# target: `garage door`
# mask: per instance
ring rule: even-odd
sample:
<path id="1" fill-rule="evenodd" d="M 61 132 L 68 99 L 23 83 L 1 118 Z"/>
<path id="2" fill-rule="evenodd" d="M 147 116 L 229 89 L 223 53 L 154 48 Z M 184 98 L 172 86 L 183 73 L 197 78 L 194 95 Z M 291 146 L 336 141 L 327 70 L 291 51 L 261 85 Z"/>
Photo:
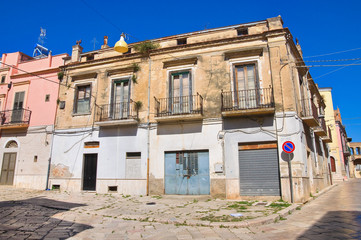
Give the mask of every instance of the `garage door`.
<path id="1" fill-rule="evenodd" d="M 275 149 L 265 149 L 243 150 L 239 150 L 239 161 L 240 183 L 240 196 L 280 196 L 280 190 L 279 167 L 278 156 L 276 147 Z"/>
<path id="2" fill-rule="evenodd" d="M 208 151 L 183 151 L 177 152 L 165 153 L 165 193 L 168 194 L 191 195 L 209 195 L 210 193 L 209 159 Z"/>

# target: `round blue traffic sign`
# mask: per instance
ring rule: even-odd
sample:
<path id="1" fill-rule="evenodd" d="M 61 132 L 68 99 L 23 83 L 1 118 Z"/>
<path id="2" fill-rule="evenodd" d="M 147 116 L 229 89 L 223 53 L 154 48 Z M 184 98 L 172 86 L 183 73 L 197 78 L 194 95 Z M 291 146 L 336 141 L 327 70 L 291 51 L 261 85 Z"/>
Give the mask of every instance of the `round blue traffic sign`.
<path id="1" fill-rule="evenodd" d="M 282 148 L 284 152 L 288 153 L 292 153 L 295 149 L 295 147 L 294 143 L 290 141 L 287 141 L 283 143 Z"/>

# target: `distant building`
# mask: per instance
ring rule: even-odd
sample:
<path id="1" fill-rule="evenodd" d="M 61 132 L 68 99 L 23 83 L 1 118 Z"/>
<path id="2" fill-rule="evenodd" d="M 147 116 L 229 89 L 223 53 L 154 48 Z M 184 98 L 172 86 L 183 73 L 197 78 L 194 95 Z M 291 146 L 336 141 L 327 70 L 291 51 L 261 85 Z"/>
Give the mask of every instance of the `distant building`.
<path id="1" fill-rule="evenodd" d="M 349 143 L 351 155 L 350 160 L 350 175 L 355 177 L 356 178 L 361 178 L 361 142 L 352 142 L 350 143 Z"/>
<path id="2" fill-rule="evenodd" d="M 310 195 L 330 185 L 327 143 L 331 141 L 323 116 L 326 105 L 303 60 L 300 45 L 294 43 L 288 28 L 284 28 L 281 16 L 255 22 L 171 36 L 152 40 L 159 48 L 144 53 L 136 52 L 134 44 L 129 44 L 130 51 L 121 55 L 105 45 L 99 50 L 83 53 L 80 44 L 73 46 L 72 56 L 67 58 L 63 69 L 65 76 L 60 90 L 51 163 L 50 186 L 69 191 L 95 191 L 100 193 L 115 192 L 126 194 L 164 194 L 197 195 L 202 194 L 233 199 L 280 199 L 291 200 L 287 160 L 291 159 L 294 200 L 298 202 L 306 201 Z M 291 141 L 296 145 L 293 154 L 289 155 L 281 150 L 285 141 Z"/>
<path id="3" fill-rule="evenodd" d="M 339 108 L 335 110 L 334 109 L 332 97 L 331 88 L 321 88 L 320 91 L 326 103 L 325 116 L 326 124 L 330 130 L 332 142 L 329 143 L 330 157 L 329 167 L 332 173 L 332 177 L 333 181 L 342 181 L 350 177 L 349 168 L 349 161 L 350 151 L 348 145 L 348 139 L 345 127 L 342 124 L 342 120 Z"/>
<path id="4" fill-rule="evenodd" d="M 38 189 L 45 189 L 46 185 L 50 154 L 53 135 L 53 129 L 57 105 L 59 85 L 58 74 L 59 70 L 59 66 L 63 64 L 63 59 L 67 54 L 52 56 L 51 53 L 47 57 L 39 59 L 35 59 L 20 52 L 8 53 L 2 55 L 0 66 L 0 139 L 0 164 L 1 168 L 0 185 L 14 185 L 18 187 L 22 187 Z"/>

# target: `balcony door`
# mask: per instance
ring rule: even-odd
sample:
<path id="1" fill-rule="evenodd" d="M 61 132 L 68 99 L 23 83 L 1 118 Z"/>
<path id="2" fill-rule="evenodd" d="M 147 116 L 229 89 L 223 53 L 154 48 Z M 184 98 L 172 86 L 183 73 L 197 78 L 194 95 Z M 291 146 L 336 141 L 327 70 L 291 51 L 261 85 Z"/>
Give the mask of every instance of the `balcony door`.
<path id="1" fill-rule="evenodd" d="M 22 122 L 23 113 L 23 109 L 25 92 L 24 91 L 22 92 L 16 92 L 15 95 L 14 99 L 13 110 L 11 118 L 11 122 L 16 123 Z"/>
<path id="2" fill-rule="evenodd" d="M 191 76 L 190 71 L 183 71 L 185 72 L 180 72 L 172 73 L 170 77 L 171 77 L 170 82 L 169 107 L 170 111 L 174 114 L 177 114 L 188 113 L 192 111 L 192 87 Z"/>
<path id="3" fill-rule="evenodd" d="M 113 83 L 112 93 L 111 104 L 110 108 L 111 118 L 114 119 L 121 119 L 128 118 L 129 114 L 129 79 L 125 79 L 121 80 L 115 80 Z"/>
<path id="4" fill-rule="evenodd" d="M 246 65 L 236 65 L 234 68 L 235 75 L 234 88 L 235 89 L 234 98 L 235 99 L 234 103 L 238 108 L 243 109 L 253 108 L 257 108 L 259 100 L 259 95 L 260 95 L 257 81 L 256 76 L 256 68 L 255 64 L 250 64 Z"/>

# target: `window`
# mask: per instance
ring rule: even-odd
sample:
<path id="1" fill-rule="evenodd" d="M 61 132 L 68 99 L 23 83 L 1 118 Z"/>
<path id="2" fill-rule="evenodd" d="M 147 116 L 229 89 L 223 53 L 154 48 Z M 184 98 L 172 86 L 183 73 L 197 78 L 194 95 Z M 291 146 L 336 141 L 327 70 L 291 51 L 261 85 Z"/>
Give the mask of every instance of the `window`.
<path id="1" fill-rule="evenodd" d="M 1 77 L 1 84 L 5 83 L 6 76 L 4 75 L 2 76 Z"/>
<path id="2" fill-rule="evenodd" d="M 123 53 L 124 54 L 130 54 L 132 51 L 130 47 L 129 47 L 127 52 Z"/>
<path id="3" fill-rule="evenodd" d="M 86 113 L 90 113 L 90 107 L 91 89 L 91 85 L 89 84 L 90 85 L 77 86 L 75 98 L 74 111 L 74 113 L 80 113 L 78 114 Z"/>
<path id="4" fill-rule="evenodd" d="M 177 45 L 183 45 L 187 44 L 187 38 L 183 38 L 181 39 L 177 39 Z"/>
<path id="5" fill-rule="evenodd" d="M 237 29 L 237 35 L 240 36 L 248 35 L 248 29 L 246 28 L 239 28 L 241 29 Z"/>
<path id="6" fill-rule="evenodd" d="M 248 64 L 246 65 L 234 65 L 234 89 L 235 91 L 234 96 L 235 102 L 238 107 L 243 109 L 252 108 L 256 108 L 260 101 L 259 97 L 260 95 L 257 78 L 256 64 Z"/>
<path id="7" fill-rule="evenodd" d="M 89 55 L 86 57 L 87 61 L 88 61 L 94 60 L 94 55 L 92 54 L 90 55 Z"/>
<path id="8" fill-rule="evenodd" d="M 169 96 L 170 100 L 169 101 L 169 109 L 174 113 L 186 113 L 191 111 L 193 106 L 192 105 L 192 88 L 191 71 L 187 71 L 177 72 L 170 73 Z"/>
<path id="9" fill-rule="evenodd" d="M 45 102 L 49 102 L 50 100 L 50 94 L 46 94 L 45 98 Z"/>
<path id="10" fill-rule="evenodd" d="M 15 94 L 13 108 L 11 119 L 11 120 L 13 123 L 20 122 L 23 120 L 24 107 L 24 103 L 25 93 L 24 91 L 22 92 L 16 92 Z"/>
<path id="11" fill-rule="evenodd" d="M 110 117 L 113 119 L 121 119 L 128 118 L 130 110 L 130 104 L 129 106 L 130 98 L 130 83 L 129 78 L 124 78 L 126 79 L 117 79 L 113 81 L 112 93 L 110 109 Z"/>

